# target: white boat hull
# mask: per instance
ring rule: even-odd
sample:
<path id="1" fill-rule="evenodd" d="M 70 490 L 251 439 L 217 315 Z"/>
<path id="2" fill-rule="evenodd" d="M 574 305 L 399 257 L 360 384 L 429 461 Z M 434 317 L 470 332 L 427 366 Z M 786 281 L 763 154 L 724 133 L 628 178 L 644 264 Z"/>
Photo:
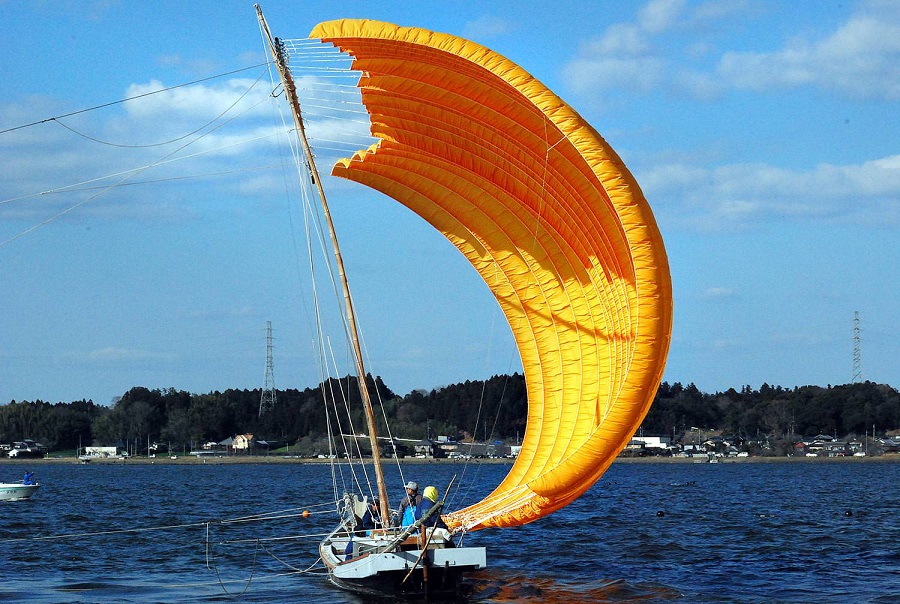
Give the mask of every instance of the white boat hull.
<path id="1" fill-rule="evenodd" d="M 482 547 L 454 547 L 449 538 L 436 538 L 431 540 L 424 555 L 417 537 L 410 537 L 399 549 L 389 552 L 378 552 L 387 541 L 382 539 L 354 536 L 349 561 L 345 553 L 349 539 L 345 536 L 325 540 L 320 547 L 320 553 L 329 573 L 329 580 L 339 587 L 362 594 L 413 597 L 455 597 L 460 595 L 461 579 L 465 573 L 486 568 L 486 550 Z"/>
<path id="2" fill-rule="evenodd" d="M 35 493 L 39 487 L 39 484 L 27 485 L 20 483 L 0 483 L 0 500 L 21 500 L 30 498 Z"/>

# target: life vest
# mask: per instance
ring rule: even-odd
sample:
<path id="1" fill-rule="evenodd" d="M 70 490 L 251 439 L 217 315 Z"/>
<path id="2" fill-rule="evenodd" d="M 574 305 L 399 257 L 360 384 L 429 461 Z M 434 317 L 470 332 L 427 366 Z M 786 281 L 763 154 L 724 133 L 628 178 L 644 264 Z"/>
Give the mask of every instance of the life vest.
<path id="1" fill-rule="evenodd" d="M 416 519 L 416 505 L 412 502 L 404 509 L 403 516 L 401 520 L 401 527 L 409 526 L 415 523 Z"/>

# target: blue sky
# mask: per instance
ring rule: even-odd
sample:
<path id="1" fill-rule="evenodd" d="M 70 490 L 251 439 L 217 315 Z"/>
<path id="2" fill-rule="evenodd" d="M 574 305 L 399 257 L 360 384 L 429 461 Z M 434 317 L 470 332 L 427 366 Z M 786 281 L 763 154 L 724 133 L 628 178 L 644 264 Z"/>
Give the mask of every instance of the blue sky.
<path id="1" fill-rule="evenodd" d="M 886 1 L 548 2 L 415 2 L 305 3 L 270 0 L 262 5 L 275 36 L 303 38 L 318 21 L 347 17 L 378 19 L 460 35 L 484 44 L 524 67 L 583 114 L 623 157 L 650 201 L 666 242 L 674 284 L 675 324 L 665 380 L 694 383 L 705 392 L 760 385 L 846 384 L 852 378 L 854 312 L 860 312 L 862 379 L 900 386 L 900 335 L 896 321 L 900 284 L 900 3 Z M 265 378 L 265 322 L 273 322 L 276 387 L 312 387 L 318 380 L 304 280 L 296 249 L 300 225 L 287 209 L 280 167 L 273 167 L 274 145 L 253 109 L 188 149 L 203 155 L 129 176 L 127 186 L 104 190 L 111 180 L 89 181 L 156 163 L 184 142 L 159 145 L 199 130 L 223 112 L 260 73 L 264 54 L 252 3 L 230 2 L 0 1 L 0 276 L 0 402 L 41 399 L 53 402 L 87 398 L 106 405 L 133 386 L 203 391 L 262 387 Z M 410 212 L 384 197 L 347 183 L 336 183 L 331 200 L 371 362 L 369 368 L 400 394 L 521 369 L 508 329 L 485 285 L 450 244 Z M 20 127 L 157 89 L 251 67 L 255 68 L 178 89 L 175 93 Z M 38 195 L 77 182 L 79 190 Z"/>

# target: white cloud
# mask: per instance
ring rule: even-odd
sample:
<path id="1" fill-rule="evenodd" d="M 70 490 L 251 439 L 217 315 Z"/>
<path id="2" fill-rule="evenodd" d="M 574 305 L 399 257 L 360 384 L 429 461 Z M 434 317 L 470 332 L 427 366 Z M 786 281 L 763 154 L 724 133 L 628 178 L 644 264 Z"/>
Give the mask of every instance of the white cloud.
<path id="1" fill-rule="evenodd" d="M 587 54 L 592 55 L 632 56 L 648 54 L 651 49 L 645 33 L 638 27 L 628 24 L 614 24 L 609 27 L 604 35 L 586 45 Z"/>
<path id="2" fill-rule="evenodd" d="M 744 229 L 769 220 L 839 220 L 886 226 L 900 226 L 900 156 L 895 155 L 856 165 L 840 165 L 822 164 L 810 170 L 791 170 L 763 164 L 737 164 L 708 168 L 675 164 L 656 167 L 639 176 L 643 188 L 659 213 L 671 225 L 679 224 L 682 228 L 708 231 Z"/>
<path id="3" fill-rule="evenodd" d="M 656 33 L 663 32 L 676 25 L 683 15 L 686 5 L 685 0 L 652 0 L 639 11 L 638 21 L 642 30 L 651 33 Z"/>
<path id="4" fill-rule="evenodd" d="M 765 10 L 761 5 L 753 0 L 709 0 L 692 8 L 692 18 L 694 26 L 702 25 L 736 19 L 741 19 L 761 13 Z"/>
<path id="5" fill-rule="evenodd" d="M 707 101 L 729 88 L 756 92 L 807 87 L 838 93 L 851 98 L 900 99 L 900 3 L 870 2 L 832 32 L 799 36 L 785 41 L 782 47 L 766 52 L 723 50 L 718 60 L 706 64 L 702 60 L 718 51 L 713 45 L 698 42 L 697 29 L 732 27 L 737 15 L 753 15 L 758 9 L 742 1 L 689 5 L 681 0 L 652 0 L 639 11 L 634 23 L 616 23 L 609 26 L 602 35 L 583 44 L 580 52 L 564 69 L 564 76 L 572 90 L 579 92 L 617 88 L 646 92 L 653 89 L 664 89 Z"/>
<path id="6" fill-rule="evenodd" d="M 182 220 L 194 216 L 189 208 L 197 200 L 187 188 L 171 188 L 162 199 L 158 189 L 137 184 L 186 178 L 192 183 L 205 175 L 235 173 L 277 163 L 274 157 L 278 132 L 287 132 L 293 125 L 273 126 L 269 81 L 238 78 L 212 85 L 191 85 L 151 95 L 165 86 L 159 81 L 130 85 L 122 97 L 146 96 L 98 111 L 86 112 L 12 132 L 3 141 L 16 149 L 8 158 L 10 177 L 0 182 L 0 215 L 7 219 L 1 242 L 73 208 L 78 209 L 68 217 L 101 215 L 113 219 Z M 5 105 L 6 114 L 23 123 L 67 112 L 45 99 L 28 99 L 22 103 Z M 229 180 L 217 178 L 218 192 L 207 194 L 221 199 L 227 186 L 233 194 L 240 191 L 243 178 Z M 11 219 L 18 219 L 22 222 L 10 225 Z"/>
<path id="7" fill-rule="evenodd" d="M 716 299 L 729 298 L 734 296 L 734 292 L 731 288 L 725 287 L 710 287 L 703 292 L 703 297 L 711 299 Z"/>
<path id="8" fill-rule="evenodd" d="M 184 118 L 199 117 L 211 118 L 230 111 L 235 113 L 250 111 L 257 115 L 267 113 L 268 107 L 261 102 L 266 100 L 270 93 L 268 80 L 255 80 L 247 78 L 233 78 L 214 86 L 199 84 L 161 91 L 166 87 L 156 79 L 144 84 L 133 84 L 126 89 L 125 98 L 141 97 L 126 102 L 125 107 L 131 117 L 138 118 L 156 118 L 163 116 Z"/>
<path id="9" fill-rule="evenodd" d="M 584 93 L 618 88 L 645 93 L 657 88 L 683 87 L 700 98 L 708 98 L 715 90 L 707 75 L 676 68 L 660 49 L 657 37 L 673 31 L 689 30 L 694 22 L 700 19 L 701 6 L 689 10 L 685 0 L 652 0 L 640 10 L 635 23 L 613 23 L 598 37 L 583 44 L 578 56 L 565 67 L 563 73 L 569 87 L 575 91 Z M 699 49 L 696 39 L 692 37 L 684 54 L 696 56 Z M 720 18 L 732 12 L 724 11 L 717 14 Z M 701 19 L 709 19 L 709 15 L 704 13 Z"/>
<path id="10" fill-rule="evenodd" d="M 493 38 L 507 34 L 517 29 L 510 21 L 501 18 L 490 16 L 483 16 L 473 21 L 466 22 L 462 35 L 468 39 L 477 40 L 481 40 Z"/>
<path id="11" fill-rule="evenodd" d="M 826 38 L 817 41 L 800 38 L 793 40 L 783 49 L 769 53 L 729 52 L 723 55 L 717 69 L 724 81 L 737 88 L 761 91 L 777 88 L 793 88 L 808 86 L 835 91 L 852 98 L 877 98 L 891 100 L 900 99 L 900 21 L 879 19 L 876 15 L 856 15 Z"/>
<path id="12" fill-rule="evenodd" d="M 101 349 L 93 350 L 88 355 L 91 360 L 102 361 L 135 361 L 151 359 L 159 359 L 164 357 L 158 354 L 140 350 L 114 347 L 109 347 Z"/>
<path id="13" fill-rule="evenodd" d="M 670 17 L 664 8 L 672 2 L 652 2 L 642 12 L 642 20 L 648 25 L 619 23 L 610 25 L 602 35 L 584 44 L 577 57 L 564 68 L 564 75 L 570 87 L 577 92 L 623 88 L 644 92 L 659 86 L 662 81 L 664 62 L 654 54 L 646 27 L 662 28 Z"/>
<path id="14" fill-rule="evenodd" d="M 167 84 L 156 80 L 133 84 L 123 92 L 122 98 L 140 97 L 94 111 L 80 112 L 55 122 L 46 118 L 72 111 L 45 98 L 37 97 L 3 105 L 4 127 L 42 121 L 34 126 L 11 131 L 4 138 L 4 145 L 16 152 L 6 154 L 8 178 L 0 180 L 0 246 L 62 217 L 71 220 L 133 220 L 171 223 L 197 220 L 212 202 L 217 212 L 230 211 L 229 203 L 250 196 L 260 200 L 284 188 L 284 167 L 292 161 L 286 136 L 294 127 L 292 118 L 285 109 L 281 123 L 275 123 L 273 105 L 283 105 L 283 98 L 274 99 L 268 77 L 225 79 L 164 90 Z M 324 167 L 372 144 L 366 112 L 340 86 L 321 86 L 322 79 L 302 74 L 295 79 L 304 106 L 309 138 L 317 148 L 320 165 Z M 161 194 L 158 182 L 182 182 L 188 186 L 169 187 Z M 341 89 L 341 103 L 334 103 L 335 88 Z M 347 73 L 350 82 L 354 84 L 359 75 Z"/>
<path id="15" fill-rule="evenodd" d="M 582 59 L 572 62 L 566 67 L 565 76 L 573 90 L 583 93 L 621 88 L 642 92 L 647 92 L 659 86 L 663 78 L 664 64 L 654 57 L 628 57 L 616 58 L 610 57 L 602 59 Z"/>
<path id="16" fill-rule="evenodd" d="M 724 350 L 743 347 L 743 343 L 739 339 L 718 338 L 710 341 L 710 347 L 714 350 Z"/>

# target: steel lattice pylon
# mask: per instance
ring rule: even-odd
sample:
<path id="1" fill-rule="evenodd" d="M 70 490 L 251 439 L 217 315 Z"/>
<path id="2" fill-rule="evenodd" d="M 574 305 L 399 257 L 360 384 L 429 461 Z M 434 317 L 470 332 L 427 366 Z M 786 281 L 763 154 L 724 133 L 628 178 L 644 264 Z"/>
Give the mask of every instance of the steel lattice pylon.
<path id="1" fill-rule="evenodd" d="M 271 321 L 267 321 L 266 352 L 266 365 L 264 385 L 261 395 L 259 410 L 259 417 L 267 410 L 274 409 L 276 402 L 273 362 L 273 344 L 272 325 Z"/>
<path id="2" fill-rule="evenodd" d="M 851 383 L 862 383 L 861 345 L 861 333 L 859 312 L 856 310 L 854 317 L 853 342 L 852 373 Z"/>

